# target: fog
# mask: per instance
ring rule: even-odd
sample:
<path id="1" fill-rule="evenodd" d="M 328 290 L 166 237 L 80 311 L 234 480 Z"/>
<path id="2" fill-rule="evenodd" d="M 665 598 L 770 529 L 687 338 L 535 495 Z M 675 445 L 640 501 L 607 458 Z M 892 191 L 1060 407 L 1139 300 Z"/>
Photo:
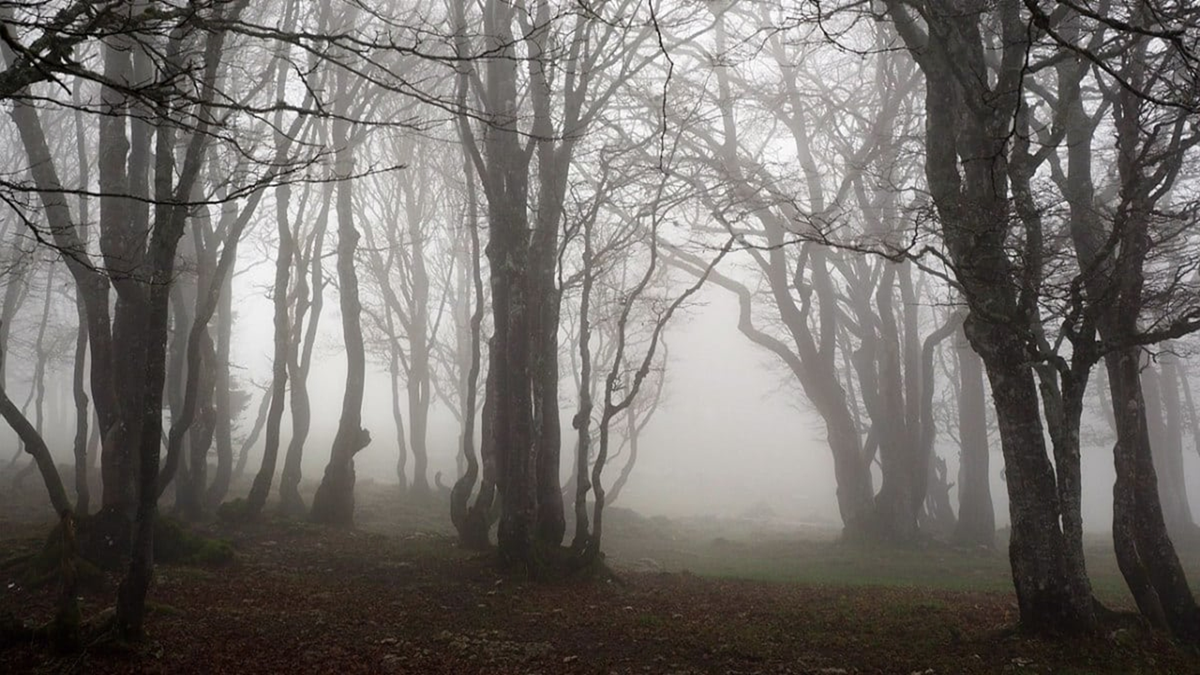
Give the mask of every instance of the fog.
<path id="1" fill-rule="evenodd" d="M 827 447 L 823 422 L 771 356 L 750 343 L 737 329 L 737 302 L 719 289 L 705 289 L 666 334 L 670 352 L 662 406 L 644 432 L 642 453 L 619 505 L 650 515 L 737 518 L 752 513 L 761 518 L 763 505 L 780 524 L 807 524 L 835 530 L 840 527 L 833 462 Z M 326 458 L 319 450 L 332 442 L 344 379 L 344 360 L 338 350 L 337 307 L 327 314 L 310 387 L 321 395 L 314 398 L 315 419 L 309 442 L 316 451 L 304 456 L 304 477 L 318 481 Z M 251 381 L 266 382 L 270 373 L 270 303 L 263 291 L 270 278 L 261 264 L 252 273 L 237 279 L 239 338 L 232 353 Z M 397 448 L 385 370 L 377 363 L 369 375 L 363 413 L 364 425 L 375 432 L 377 440 L 355 458 L 359 476 L 383 483 L 394 483 Z M 1111 445 L 1093 445 L 1082 448 L 1084 526 L 1090 533 L 1105 534 L 1111 530 L 1114 474 Z M 435 404 L 430 426 L 430 477 L 441 471 L 445 485 L 455 473 L 460 423 L 442 406 Z M 990 480 L 998 527 L 1008 524 L 1008 496 L 1002 474 L 1003 464 L 993 427 Z M 1200 453 L 1183 453 L 1188 494 L 1200 496 Z M 958 475 L 958 448 L 943 436 L 936 450 L 947 462 L 951 475 Z M 243 414 L 243 427 L 251 423 L 257 399 Z M 1103 424 L 1093 409 L 1090 422 L 1095 428 Z M 571 401 L 563 396 L 564 417 L 569 416 Z M 1200 511 L 1194 498 L 1191 509 L 1199 521 Z M 564 481 L 570 468 L 563 466 Z"/>
<path id="2" fill-rule="evenodd" d="M 11 593 L 0 601 L 0 650 L 15 644 L 29 670 L 108 642 L 146 647 L 158 592 L 187 606 L 161 623 L 179 636 L 200 625 L 259 636 L 210 655 L 186 651 L 220 636 L 183 639 L 160 668 L 180 673 L 237 670 L 249 651 L 252 671 L 421 672 L 972 672 L 1037 664 L 1051 671 L 1185 661 L 1200 639 L 1200 607 L 1192 588 L 1200 567 L 1200 121 L 1200 10 L 1181 2 L 521 0 L 14 0 L 0 13 L 0 305 L 0 574 Z M 1031 641 L 996 646 L 995 631 L 1012 626 L 1031 636 L 1107 638 L 1074 654 Z M 658 647 L 631 654 L 605 650 L 597 639 Z M 788 583 L 731 591 L 727 578 Z M 796 633 L 824 642 L 813 660 Z M 104 660 L 96 672 L 145 669 Z M 565 605 L 545 581 L 570 583 Z"/>

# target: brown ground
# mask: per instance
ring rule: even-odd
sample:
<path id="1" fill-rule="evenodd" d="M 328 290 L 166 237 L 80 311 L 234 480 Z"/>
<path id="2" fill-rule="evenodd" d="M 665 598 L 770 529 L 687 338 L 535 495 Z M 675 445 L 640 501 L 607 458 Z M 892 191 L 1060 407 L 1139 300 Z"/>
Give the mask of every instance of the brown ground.
<path id="1" fill-rule="evenodd" d="M 1040 641 L 1011 634 L 1015 610 L 1011 593 L 858 585 L 733 580 L 676 572 L 620 571 L 621 582 L 532 585 L 501 578 L 492 570 L 490 557 L 461 551 L 447 534 L 430 527 L 373 524 L 381 532 L 342 532 L 276 520 L 249 527 L 208 526 L 236 545 L 236 561 L 220 568 L 160 566 L 153 590 L 148 642 L 134 651 L 94 645 L 80 655 L 56 656 L 43 645 L 23 644 L 0 652 L 0 672 L 167 673 L 826 673 L 1200 673 L 1200 655 L 1134 627 L 1083 640 Z M 0 570 L 0 611 L 32 620 L 48 618 L 53 588 L 26 589 L 17 570 Z M 38 528 L 0 521 L 0 561 L 33 547 Z M 111 604 L 115 586 L 84 595 L 84 616 L 93 616 Z"/>

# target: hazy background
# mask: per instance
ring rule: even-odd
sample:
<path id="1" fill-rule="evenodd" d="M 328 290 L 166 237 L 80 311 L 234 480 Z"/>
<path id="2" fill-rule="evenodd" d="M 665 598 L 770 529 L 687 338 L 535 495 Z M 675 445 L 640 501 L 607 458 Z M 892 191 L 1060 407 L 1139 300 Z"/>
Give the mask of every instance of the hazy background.
<path id="1" fill-rule="evenodd" d="M 772 355 L 752 345 L 737 329 L 737 301 L 720 289 L 709 286 L 687 312 L 674 320 L 665 336 L 670 348 L 663 402 L 641 436 L 639 460 L 617 504 L 648 514 L 737 516 L 765 504 L 782 520 L 842 527 L 836 505 L 832 458 L 824 439 L 824 424 L 809 408 L 796 383 Z M 340 327 L 336 291 L 328 288 L 310 383 L 314 423 L 305 451 L 304 480 L 320 478 L 340 413 L 345 364 L 340 345 Z M 236 318 L 232 360 L 257 382 L 269 380 L 273 308 L 264 290 L 270 285 L 270 265 L 260 264 L 235 280 Z M 378 360 L 369 361 L 363 421 L 374 441 L 355 458 L 358 477 L 396 483 L 397 443 L 386 371 Z M 1091 531 L 1107 531 L 1111 525 L 1113 470 L 1111 447 L 1083 447 L 1084 526 Z M 459 424 L 435 398 L 429 426 L 430 483 L 439 470 L 448 485 L 454 477 Z M 993 429 L 991 461 L 992 493 L 998 528 L 1008 524 L 1008 498 L 1001 476 L 1003 461 Z M 572 430 L 568 422 L 575 409 L 575 390 L 564 367 L 563 404 L 563 473 L 571 471 Z M 1189 437 L 1185 439 L 1184 458 L 1193 513 L 1200 493 L 1200 462 Z M 952 439 L 941 433 L 937 452 L 947 460 L 951 482 L 956 482 L 958 450 Z M 625 458 L 624 452 L 606 466 L 607 485 L 617 477 Z M 241 432 L 251 425 L 258 401 L 257 394 L 242 418 Z M 281 444 L 284 448 L 290 435 L 290 423 L 285 412 Z"/>
<path id="2" fill-rule="evenodd" d="M 669 359 L 662 403 L 640 437 L 640 459 L 616 505 L 635 509 L 647 515 L 735 517 L 767 507 L 780 521 L 841 528 L 835 497 L 832 458 L 824 439 L 824 424 L 809 408 L 794 378 L 771 354 L 754 346 L 737 329 L 737 300 L 716 286 L 706 288 L 668 327 Z M 234 285 L 235 326 L 231 357 L 235 379 L 253 395 L 235 426 L 235 452 L 254 421 L 262 389 L 271 377 L 272 307 L 267 293 L 272 281 L 271 243 L 247 246 Z M 314 423 L 304 454 L 303 479 L 314 482 L 321 477 L 340 413 L 345 367 L 336 287 L 328 287 L 309 385 Z M 387 373 L 381 361 L 368 354 L 368 378 L 362 418 L 374 441 L 355 459 L 358 477 L 395 485 L 398 448 Z M 70 385 L 74 307 L 55 302 L 51 340 L 62 348 L 47 374 L 46 438 L 57 461 L 70 466 L 74 427 Z M 1084 527 L 1093 532 L 1111 529 L 1113 470 L 1110 440 L 1103 446 L 1084 446 L 1082 456 Z M 438 470 L 449 485 L 455 476 L 459 423 L 434 397 L 428 438 L 431 485 Z M 38 312 L 24 311 L 14 329 L 7 368 L 10 396 L 19 406 L 28 396 L 32 370 L 32 340 Z M 573 467 L 574 432 L 569 421 L 577 405 L 567 359 L 563 359 L 563 483 Z M 990 470 L 997 526 L 1008 523 L 1007 491 L 1001 477 L 1003 463 L 996 434 L 992 429 Z M 1192 513 L 1200 515 L 1200 464 L 1191 435 L 1185 433 L 1184 462 Z M 957 480 L 958 449 L 952 437 L 939 432 L 937 452 L 947 461 L 951 483 Z M 611 485 L 626 462 L 624 450 L 605 467 L 606 485 Z M 0 434 L 7 460 L 17 451 L 15 433 L 3 424 Z M 1083 423 L 1102 433 L 1084 437 L 1108 436 L 1107 425 L 1094 414 Z M 247 467 L 252 476 L 259 466 L 263 440 L 260 436 Z M 282 453 L 292 432 L 286 407 L 280 437 Z M 65 273 L 55 283 L 69 284 Z M 1093 378 L 1092 388 L 1106 384 Z"/>

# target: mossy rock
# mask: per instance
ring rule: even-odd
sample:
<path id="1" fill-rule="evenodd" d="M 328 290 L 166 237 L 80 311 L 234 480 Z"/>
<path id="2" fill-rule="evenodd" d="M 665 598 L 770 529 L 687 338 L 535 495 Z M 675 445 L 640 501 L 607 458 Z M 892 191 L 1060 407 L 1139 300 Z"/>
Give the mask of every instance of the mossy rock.
<path id="1" fill-rule="evenodd" d="M 231 563 L 234 557 L 233 546 L 227 541 L 203 536 L 189 530 L 181 523 L 170 518 L 160 517 L 155 522 L 154 543 L 154 557 L 157 562 L 168 564 L 215 566 Z"/>
<path id="2" fill-rule="evenodd" d="M 249 510 L 247 500 L 243 498 L 238 498 L 225 502 L 219 505 L 216 511 L 218 520 L 228 523 L 238 523 L 246 521 L 249 516 Z"/>
<path id="3" fill-rule="evenodd" d="M 58 581 L 61 577 L 64 554 L 63 545 L 62 524 L 58 523 L 50 532 L 40 550 L 25 562 L 23 578 L 24 583 L 31 587 L 41 587 Z M 104 586 L 104 569 L 90 558 L 78 554 L 74 560 L 76 579 L 82 589 L 98 590 Z M 77 532 L 81 532 L 87 519 L 81 519 Z M 78 536 L 77 542 L 81 549 L 84 544 L 83 536 Z"/>

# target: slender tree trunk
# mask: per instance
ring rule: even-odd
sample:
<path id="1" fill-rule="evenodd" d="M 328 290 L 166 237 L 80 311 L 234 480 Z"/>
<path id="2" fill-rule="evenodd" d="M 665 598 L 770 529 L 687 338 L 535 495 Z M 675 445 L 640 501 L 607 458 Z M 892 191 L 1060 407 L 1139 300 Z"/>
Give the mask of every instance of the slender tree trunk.
<path id="1" fill-rule="evenodd" d="M 365 350 L 361 325 L 358 281 L 355 265 L 355 252 L 360 235 L 355 226 L 351 176 L 354 164 L 349 135 L 349 123 L 343 119 L 335 119 L 332 124 L 332 139 L 335 149 L 336 176 L 340 181 L 337 187 L 336 211 L 338 227 L 337 270 L 344 345 L 347 361 L 346 385 L 338 427 L 323 478 L 313 499 L 310 517 L 313 521 L 330 525 L 349 526 L 353 524 L 354 504 L 354 456 L 371 442 L 370 433 L 360 425 L 365 381 Z M 347 74 L 340 69 L 336 76 L 337 99 L 344 115 L 347 111 Z"/>
<path id="2" fill-rule="evenodd" d="M 304 318 L 309 308 L 309 288 L 305 278 L 305 271 L 302 264 L 297 267 L 296 293 L 293 302 L 293 320 L 287 358 L 291 384 L 290 391 L 292 434 L 287 447 L 279 488 L 280 511 L 290 517 L 300 517 L 307 511 L 299 490 L 301 478 L 303 450 L 310 431 L 312 411 L 307 385 L 307 370 L 302 368 L 300 353 L 302 347 Z M 298 258 L 303 262 L 303 255 Z"/>
<path id="3" fill-rule="evenodd" d="M 206 492 L 204 500 L 206 509 L 213 511 L 222 502 L 229 490 L 233 468 L 231 389 L 230 351 L 233 325 L 232 296 L 232 274 L 227 274 L 222 284 L 217 310 L 215 369 L 215 392 L 214 397 L 216 465 L 213 479 Z"/>
<path id="4" fill-rule="evenodd" d="M 308 377 L 311 367 L 313 350 L 324 303 L 325 280 L 323 266 L 324 246 L 333 194 L 334 183 L 328 183 L 323 191 L 322 206 L 317 218 L 308 255 L 298 257 L 298 261 L 308 262 L 308 281 L 304 280 L 306 271 L 303 264 L 297 266 L 297 298 L 294 311 L 294 323 L 289 354 L 289 370 L 291 375 L 292 437 L 288 444 L 280 487 L 281 510 L 290 516 L 299 517 L 307 510 L 299 493 L 303 452 L 311 427 L 311 404 L 308 388 Z M 307 324 L 303 320 L 307 312 Z"/>
<path id="5" fill-rule="evenodd" d="M 234 469 L 234 476 L 239 478 L 244 475 L 245 469 L 248 462 L 250 451 L 257 441 L 265 425 L 271 405 L 272 395 L 272 387 L 268 386 L 263 392 L 251 430 L 243 441 L 238 453 L 237 459 Z"/>
<path id="6" fill-rule="evenodd" d="M 64 517 L 72 513 L 72 506 L 49 450 L 42 436 L 8 397 L 4 387 L 0 383 L 0 415 L 16 432 L 23 445 L 24 449 L 33 459 L 42 477 L 50 498 L 51 503 L 59 517 Z M 4 358 L 4 354 L 0 350 L 0 364 Z"/>
<path id="7" fill-rule="evenodd" d="M 589 477 L 589 464 L 593 403 L 592 398 L 591 325 L 591 300 L 595 281 L 594 274 L 593 223 L 589 220 L 582 224 L 584 247 L 583 258 L 584 274 L 582 282 L 578 326 L 578 345 L 580 361 L 579 408 L 571 423 L 577 432 L 575 460 L 574 505 L 575 529 L 571 546 L 572 550 L 581 554 L 588 544 L 590 537 L 587 507 L 587 496 L 592 486 Z"/>
<path id="8" fill-rule="evenodd" d="M 401 497 L 407 495 L 409 486 L 406 470 L 408 452 L 406 431 L 401 404 L 399 373 L 401 367 L 399 361 L 399 348 L 393 343 L 390 348 L 389 378 L 391 394 L 391 403 L 393 420 L 396 431 L 397 447 L 397 460 L 396 469 Z M 390 308 L 386 310 L 390 316 Z"/>
<path id="9" fill-rule="evenodd" d="M 269 396 L 264 393 L 264 403 L 269 400 L 265 428 L 265 445 L 261 465 L 255 477 L 246 502 L 246 516 L 257 517 L 265 506 L 273 482 L 277 464 L 280 441 L 280 430 L 287 390 L 287 356 L 289 345 L 288 287 L 294 243 L 288 222 L 289 185 L 283 184 L 276 188 L 276 205 L 279 242 L 274 281 L 274 340 L 272 382 Z M 243 454 L 250 444 L 243 447 Z"/>
<path id="10" fill-rule="evenodd" d="M 960 468 L 958 480 L 959 504 L 958 520 L 953 537 L 954 543 L 964 546 L 980 546 L 991 548 L 995 545 L 995 516 L 990 490 L 989 462 L 990 456 L 987 437 L 987 415 L 982 362 L 960 329 L 956 345 L 959 365 L 960 393 L 958 404 L 958 420 L 960 447 Z"/>
<path id="11" fill-rule="evenodd" d="M 916 370 L 907 370 L 908 376 L 918 378 L 918 386 L 913 388 L 919 397 L 917 427 L 916 434 L 918 459 L 914 470 L 924 476 L 916 485 L 918 495 L 922 502 L 933 506 L 929 510 L 937 527 L 944 532 L 951 532 L 955 525 L 953 510 L 950 506 L 945 462 L 936 456 L 935 449 L 937 427 L 934 416 L 934 353 L 942 342 L 956 332 L 962 318 L 956 315 L 948 318 L 944 324 L 929 334 L 920 349 Z M 931 493 L 931 481 L 938 484 L 936 494 Z M 915 312 L 915 300 L 909 311 Z M 916 508 L 921 509 L 923 504 L 918 504 Z"/>
<path id="12" fill-rule="evenodd" d="M 90 511 L 90 494 L 88 448 L 89 401 L 86 391 L 86 368 L 87 346 L 86 311 L 84 304 L 77 296 L 76 306 L 78 323 L 72 378 L 72 390 L 75 403 L 75 432 L 73 446 L 75 466 L 76 514 L 85 517 Z"/>
<path id="13" fill-rule="evenodd" d="M 72 379 L 72 390 L 76 413 L 74 443 L 76 503 L 75 512 L 77 516 L 86 516 L 90 509 L 90 493 L 88 443 L 89 401 L 86 389 L 86 364 L 88 345 L 87 306 L 82 291 L 77 288 L 75 295 L 78 326 L 77 330 Z M 90 168 L 86 144 L 87 138 L 82 109 L 78 106 L 73 116 L 76 145 L 76 154 L 81 192 L 78 202 L 79 239 L 86 247 L 88 240 L 87 225 L 90 221 L 90 199 L 86 194 L 90 185 Z M 72 101 L 79 104 L 82 78 L 76 78 L 72 91 Z"/>
<path id="14" fill-rule="evenodd" d="M 474 516 L 468 508 L 469 499 L 480 469 L 475 450 L 475 425 L 478 383 L 481 367 L 481 328 L 484 312 L 483 282 L 480 267 L 480 252 L 477 210 L 475 204 L 474 179 L 468 163 L 465 167 L 468 180 L 468 192 L 467 226 L 469 234 L 470 249 L 466 258 L 470 260 L 474 308 L 470 316 L 469 327 L 469 345 L 470 361 L 464 382 L 462 414 L 463 423 L 461 440 L 466 469 L 456 482 L 451 492 L 451 518 L 459 534 L 460 543 L 472 548 L 483 548 L 487 546 L 489 525 L 478 507 Z M 489 488 L 485 476 L 480 493 Z"/>
<path id="15" fill-rule="evenodd" d="M 157 513 L 160 450 L 162 442 L 162 409 L 165 380 L 170 290 L 178 244 L 188 217 L 188 208 L 182 204 L 193 192 L 209 140 L 210 103 L 213 99 L 224 42 L 224 32 L 219 30 L 207 34 L 202 55 L 203 70 L 199 106 L 193 111 L 197 126 L 191 131 L 177 179 L 174 152 L 174 123 L 166 106 L 157 111 L 155 183 L 155 224 L 148 241 L 145 257 L 150 271 L 149 286 L 144 289 L 143 336 L 145 370 L 141 374 L 143 396 L 137 409 L 142 421 L 137 446 L 137 501 L 130 565 L 119 587 L 115 617 L 118 634 L 124 639 L 135 640 L 142 638 L 146 596 L 153 572 L 153 535 Z M 173 33 L 168 50 L 168 64 L 174 68 L 182 37 Z M 231 16 L 225 17 L 225 8 L 217 8 L 214 19 L 234 19 L 246 5 L 244 1 L 231 7 Z"/>

